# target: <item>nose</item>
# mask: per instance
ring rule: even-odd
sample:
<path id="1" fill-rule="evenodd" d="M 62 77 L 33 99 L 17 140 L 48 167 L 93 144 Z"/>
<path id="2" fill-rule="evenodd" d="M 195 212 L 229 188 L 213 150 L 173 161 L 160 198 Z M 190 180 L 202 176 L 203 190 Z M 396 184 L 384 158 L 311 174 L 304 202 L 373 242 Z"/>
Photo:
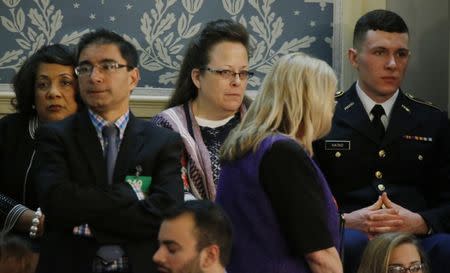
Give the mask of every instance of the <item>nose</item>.
<path id="1" fill-rule="evenodd" d="M 240 85 L 242 81 L 239 75 L 239 73 L 235 73 L 237 74 L 234 74 L 234 76 L 231 81 L 231 85 L 234 86 L 238 86 Z"/>
<path id="2" fill-rule="evenodd" d="M 50 88 L 47 93 L 47 96 L 48 98 L 52 98 L 61 97 L 61 93 L 58 88 L 55 84 L 52 84 Z"/>
<path id="3" fill-rule="evenodd" d="M 158 249 L 153 256 L 153 260 L 154 262 L 160 264 L 158 263 L 162 263 L 164 259 L 163 258 L 163 252 L 162 247 L 159 247 Z"/>
<path id="4" fill-rule="evenodd" d="M 103 74 L 97 66 L 93 66 L 92 69 L 91 73 L 90 73 L 89 77 L 92 81 L 97 82 L 102 81 L 103 77 Z"/>
<path id="5" fill-rule="evenodd" d="M 390 69 L 395 69 L 397 65 L 397 61 L 395 55 L 391 54 L 393 55 L 389 55 L 389 59 L 387 60 L 386 67 Z"/>

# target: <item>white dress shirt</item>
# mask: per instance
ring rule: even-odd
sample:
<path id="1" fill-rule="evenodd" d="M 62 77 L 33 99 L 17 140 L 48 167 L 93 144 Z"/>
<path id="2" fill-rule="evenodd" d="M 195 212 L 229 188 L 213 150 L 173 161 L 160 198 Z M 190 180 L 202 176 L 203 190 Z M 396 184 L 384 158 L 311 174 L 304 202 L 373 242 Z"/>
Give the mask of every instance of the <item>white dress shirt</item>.
<path id="1" fill-rule="evenodd" d="M 399 93 L 399 89 L 397 89 L 393 96 L 384 102 L 382 103 L 378 103 L 374 101 L 363 91 L 359 85 L 359 83 L 357 80 L 356 87 L 357 94 L 360 99 L 362 103 L 364 108 L 369 116 L 370 120 L 372 120 L 374 116 L 371 113 L 372 108 L 377 104 L 380 104 L 383 108 L 385 112 L 385 115 L 381 116 L 381 120 L 385 128 L 385 130 L 388 126 L 391 115 L 392 109 L 396 99 L 397 98 Z"/>

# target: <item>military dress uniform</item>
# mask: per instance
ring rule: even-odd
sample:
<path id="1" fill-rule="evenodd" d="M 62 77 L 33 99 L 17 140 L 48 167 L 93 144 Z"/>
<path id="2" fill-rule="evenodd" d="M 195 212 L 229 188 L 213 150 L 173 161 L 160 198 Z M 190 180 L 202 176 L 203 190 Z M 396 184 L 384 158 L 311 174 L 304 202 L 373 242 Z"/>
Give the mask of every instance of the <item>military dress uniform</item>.
<path id="1" fill-rule="evenodd" d="M 410 95 L 400 91 L 392 109 L 391 116 L 383 138 L 379 138 L 356 91 L 356 83 L 346 92 L 338 92 L 336 96 L 337 103 L 331 132 L 324 138 L 314 143 L 314 155 L 324 173 L 342 212 L 351 212 L 373 204 L 383 192 L 387 192 L 389 198 L 395 203 L 421 215 L 434 233 L 450 232 L 450 148 L 449 121 L 446 114 L 431 104 L 419 100 Z M 357 256 L 361 256 L 363 250 L 356 250 Z M 354 253 L 346 247 L 347 252 Z"/>

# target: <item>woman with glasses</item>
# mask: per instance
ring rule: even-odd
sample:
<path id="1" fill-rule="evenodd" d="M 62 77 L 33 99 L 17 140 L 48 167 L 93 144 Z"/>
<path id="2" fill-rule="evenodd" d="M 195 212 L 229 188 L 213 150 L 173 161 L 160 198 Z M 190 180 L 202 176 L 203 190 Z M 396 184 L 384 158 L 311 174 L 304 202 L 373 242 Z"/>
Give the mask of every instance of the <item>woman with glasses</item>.
<path id="1" fill-rule="evenodd" d="M 77 111 L 80 102 L 77 90 L 77 81 L 74 70 L 76 64 L 75 55 L 65 46 L 56 44 L 54 45 L 44 46 L 26 60 L 14 77 L 12 83 L 15 96 L 10 102 L 17 112 L 3 117 L 0 121 L 0 213 L 1 235 L 12 234 L 26 239 L 31 243 L 35 251 L 37 251 L 37 241 L 32 239 L 42 236 L 44 217 L 39 211 L 35 193 L 30 183 L 33 161 L 35 157 L 35 134 L 40 124 L 61 120 Z"/>
<path id="2" fill-rule="evenodd" d="M 198 36 L 191 41 L 182 63 L 174 92 L 168 103 L 168 108 L 156 116 L 151 120 L 158 125 L 179 132 L 185 145 L 185 151 L 181 159 L 183 166 L 182 174 L 185 191 L 185 200 L 196 198 L 215 200 L 216 186 L 220 169 L 219 152 L 223 142 L 230 132 L 240 121 L 246 110 L 249 100 L 244 95 L 249 77 L 253 74 L 249 70 L 249 56 L 248 52 L 249 36 L 245 28 L 240 24 L 231 20 L 216 20 L 208 23 Z"/>
<path id="3" fill-rule="evenodd" d="M 426 257 L 414 235 L 406 233 L 386 233 L 376 237 L 370 241 L 365 250 L 357 273 L 428 273 L 426 262 Z"/>

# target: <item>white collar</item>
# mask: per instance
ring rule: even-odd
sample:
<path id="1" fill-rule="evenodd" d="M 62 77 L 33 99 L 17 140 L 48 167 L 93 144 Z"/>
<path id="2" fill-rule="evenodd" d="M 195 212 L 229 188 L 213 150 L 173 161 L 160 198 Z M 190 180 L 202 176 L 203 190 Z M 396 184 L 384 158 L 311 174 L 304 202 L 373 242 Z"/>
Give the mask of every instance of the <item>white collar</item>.
<path id="1" fill-rule="evenodd" d="M 221 120 L 211 120 L 202 118 L 195 116 L 195 118 L 199 126 L 204 127 L 216 128 L 224 125 L 234 117 L 234 115 L 231 116 Z"/>
<path id="2" fill-rule="evenodd" d="M 372 116 L 370 112 L 374 106 L 374 105 L 379 104 L 382 106 L 386 114 L 387 118 L 389 122 L 392 110 L 392 109 L 396 99 L 397 98 L 399 93 L 399 89 L 397 89 L 393 96 L 384 102 L 382 103 L 378 103 L 372 100 L 361 88 L 359 84 L 359 80 L 356 83 L 356 88 L 357 94 L 360 99 L 362 103 L 364 108 L 369 116 L 369 117 L 373 117 Z"/>

